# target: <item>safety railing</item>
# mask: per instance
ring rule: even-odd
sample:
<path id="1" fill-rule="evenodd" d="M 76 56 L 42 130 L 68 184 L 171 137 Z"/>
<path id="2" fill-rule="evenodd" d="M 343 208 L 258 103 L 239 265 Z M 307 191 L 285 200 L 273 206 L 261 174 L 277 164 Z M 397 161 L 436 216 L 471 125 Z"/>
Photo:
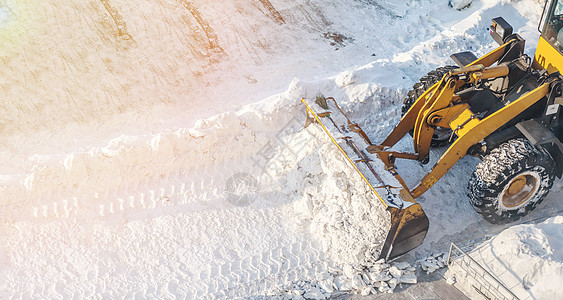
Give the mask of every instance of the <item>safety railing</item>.
<path id="1" fill-rule="evenodd" d="M 481 295 L 488 299 L 511 300 L 519 300 L 519 298 L 515 295 L 493 275 L 459 247 L 453 243 L 451 243 L 450 249 L 447 261 L 449 267 L 456 265 L 466 272 L 467 277 L 472 279 L 470 285 Z"/>

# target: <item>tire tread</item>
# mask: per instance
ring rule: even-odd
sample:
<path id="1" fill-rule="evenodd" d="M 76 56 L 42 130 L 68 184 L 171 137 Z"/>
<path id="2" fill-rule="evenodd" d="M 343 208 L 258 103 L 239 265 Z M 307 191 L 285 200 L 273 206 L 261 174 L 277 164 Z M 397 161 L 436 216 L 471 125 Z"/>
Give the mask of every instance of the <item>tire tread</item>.
<path id="1" fill-rule="evenodd" d="M 420 78 L 418 82 L 415 83 L 403 101 L 403 104 L 401 110 L 401 115 L 405 115 L 406 113 L 418 98 L 429 88 L 441 79 L 445 74 L 458 67 L 456 66 L 443 66 L 445 67 L 440 67 L 432 71 L 428 72 L 428 74 Z M 432 147 L 438 147 L 447 145 L 450 142 L 447 140 L 442 140 L 432 139 L 431 144 Z M 412 136 L 412 130 L 411 133 Z"/>
<path id="2" fill-rule="evenodd" d="M 482 215 L 484 219 L 492 223 L 504 223 L 514 221 L 535 208 L 545 197 L 553 185 L 554 175 L 554 163 L 550 154 L 543 148 L 533 146 L 527 139 L 520 138 L 509 140 L 493 150 L 483 158 L 482 162 L 477 165 L 468 183 L 468 194 L 469 200 L 475 211 Z M 542 178 L 538 192 L 530 201 L 527 205 L 515 210 L 502 210 L 498 208 L 498 195 L 503 192 L 504 185 L 510 179 L 525 170 L 533 170 L 538 172 Z"/>

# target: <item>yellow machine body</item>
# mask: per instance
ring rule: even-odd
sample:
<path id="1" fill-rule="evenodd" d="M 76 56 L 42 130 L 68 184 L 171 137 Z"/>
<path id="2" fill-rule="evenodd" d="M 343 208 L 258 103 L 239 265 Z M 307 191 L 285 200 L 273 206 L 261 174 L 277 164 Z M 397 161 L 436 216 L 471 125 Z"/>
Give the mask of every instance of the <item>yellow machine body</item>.
<path id="1" fill-rule="evenodd" d="M 519 47 L 522 52 L 524 40 L 518 35 L 509 33 L 505 36 L 502 29 L 503 36 L 492 37 L 501 45 L 487 54 L 445 74 L 441 79 L 421 94 L 404 114 L 400 121 L 380 145 L 372 143 L 360 127 L 347 118 L 333 98 L 322 99 L 321 103 L 303 99 L 309 117 L 306 125 L 314 122 L 320 124 L 332 141 L 373 191 L 377 203 L 384 206 L 389 213 L 391 220 L 391 224 L 381 257 L 388 259 L 406 253 L 422 243 L 429 226 L 428 220 L 421 206 L 414 200 L 422 195 L 438 181 L 462 158 L 469 153 L 472 148 L 480 145 L 484 139 L 523 113 L 549 94 L 552 84 L 561 79 L 557 76 L 544 75 L 535 87 L 519 95 L 491 113 L 475 113 L 458 92 L 464 87 L 480 85 L 484 81 L 508 78 L 512 70 L 505 61 L 507 56 L 514 55 L 511 51 Z M 397 158 L 417 160 L 424 163 L 428 161 L 433 135 L 437 128 L 451 129 L 450 145 L 429 172 L 411 189 L 407 186 L 394 168 L 394 163 Z M 549 26 L 545 24 L 533 61 L 521 53 L 513 61 L 520 59 L 532 67 L 528 70 L 546 70 L 551 75 L 563 69 L 563 57 L 558 49 L 546 39 L 555 35 L 548 32 Z M 412 134 L 414 153 L 395 152 L 392 147 L 410 132 Z M 560 5 L 563 23 L 563 5 L 556 1 L 549 4 L 548 16 L 553 16 L 556 5 Z M 392 174 L 394 183 L 390 184 L 381 179 L 381 173 Z M 343 114 L 343 123 L 338 123 L 332 117 L 336 114 Z M 360 136 L 363 140 L 361 148 L 353 139 L 352 135 Z M 490 30 L 496 30 L 500 25 L 494 23 Z M 335 138 L 335 130 L 345 137 Z M 391 192 L 390 187 L 399 189 L 401 192 Z M 374 174 L 367 177 L 366 172 Z M 560 35 L 563 40 L 563 28 Z M 352 155 L 360 159 L 351 159 Z"/>

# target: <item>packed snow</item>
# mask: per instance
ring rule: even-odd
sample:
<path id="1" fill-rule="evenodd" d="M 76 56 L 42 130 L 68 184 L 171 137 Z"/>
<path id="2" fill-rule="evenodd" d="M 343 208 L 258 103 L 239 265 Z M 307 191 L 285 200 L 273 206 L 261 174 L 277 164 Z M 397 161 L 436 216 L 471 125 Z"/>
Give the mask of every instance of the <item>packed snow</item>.
<path id="1" fill-rule="evenodd" d="M 519 299 L 561 299 L 563 294 L 557 283 L 563 282 L 563 255 L 562 251 L 563 243 L 563 216 L 558 216 L 547 219 L 542 223 L 517 225 L 503 231 L 486 242 L 481 244 L 468 254 L 485 269 L 492 274 Z M 472 299 L 485 299 L 472 286 L 467 273 L 461 272 L 454 267 L 447 274 L 461 283 L 461 287 Z"/>
<path id="2" fill-rule="evenodd" d="M 321 94 L 334 97 L 375 142 L 383 138 L 400 119 L 400 104 L 408 89 L 427 71 L 450 63 L 449 54 L 470 49 L 480 56 L 496 47 L 486 29 L 492 17 L 503 16 L 527 41 L 526 52 L 533 53 L 538 36 L 536 28 L 543 6 L 542 1 L 475 0 L 467 7 L 451 7 L 468 1 L 409 0 L 404 2 L 355 0 L 329 2 L 317 0 L 191 1 L 143 1 L 105 0 L 67 3 L 63 1 L 4 0 L 0 2 L 1 127 L 0 186 L 0 298 L 217 298 L 273 296 L 322 299 L 340 292 L 367 294 L 393 291 L 399 284 L 415 284 L 415 267 L 432 271 L 442 266 L 449 241 L 498 228 L 485 222 L 472 210 L 465 195 L 466 182 L 478 159 L 465 158 L 419 200 L 430 220 L 430 229 L 423 245 L 398 262 L 382 263 L 372 246 L 381 242 L 380 227 L 389 226 L 375 217 L 376 200 L 317 125 L 302 129 L 306 114 L 300 100 Z M 443 150 L 435 149 L 427 166 L 398 161 L 398 170 L 411 187 L 425 174 Z M 551 194 L 530 216 L 539 216 L 563 209 L 559 196 L 562 185 L 557 181 Z M 529 293 L 541 295 L 550 288 L 539 285 Z M 404 138 L 397 147 L 407 151 L 412 144 Z M 544 269 L 560 276 L 557 269 Z M 550 247 L 557 256 L 558 246 Z"/>

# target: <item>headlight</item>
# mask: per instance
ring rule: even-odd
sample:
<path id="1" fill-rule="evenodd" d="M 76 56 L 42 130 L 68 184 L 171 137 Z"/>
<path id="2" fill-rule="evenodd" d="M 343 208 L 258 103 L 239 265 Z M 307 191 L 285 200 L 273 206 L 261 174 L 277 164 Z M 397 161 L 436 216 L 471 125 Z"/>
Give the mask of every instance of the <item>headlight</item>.
<path id="1" fill-rule="evenodd" d="M 505 32 L 504 28 L 503 28 L 500 26 L 495 26 L 496 28 L 495 27 L 497 34 L 502 37 L 503 37 Z"/>
<path id="2" fill-rule="evenodd" d="M 512 26 L 505 21 L 502 17 L 497 17 L 492 20 L 492 26 L 490 27 L 490 31 L 491 35 L 495 41 L 496 41 L 501 45 L 503 44 L 508 36 L 512 34 L 513 30 Z"/>

